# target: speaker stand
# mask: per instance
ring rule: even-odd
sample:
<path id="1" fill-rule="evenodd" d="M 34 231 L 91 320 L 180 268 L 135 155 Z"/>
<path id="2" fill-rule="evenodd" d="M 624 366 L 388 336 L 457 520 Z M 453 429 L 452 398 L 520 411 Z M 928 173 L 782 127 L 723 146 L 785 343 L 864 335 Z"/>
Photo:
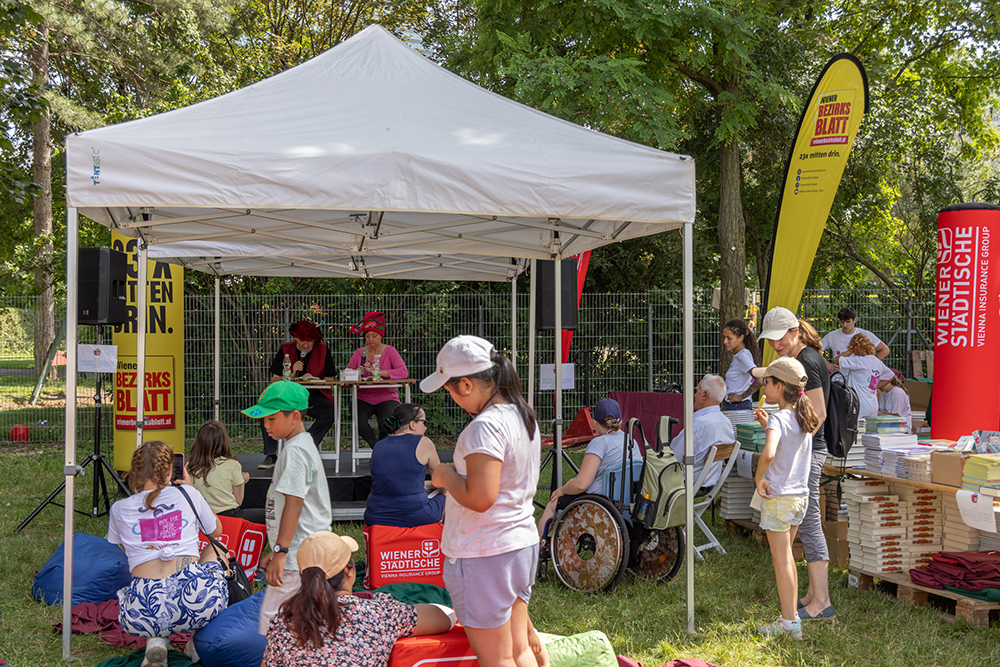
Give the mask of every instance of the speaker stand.
<path id="1" fill-rule="evenodd" d="M 95 416 L 93 446 L 93 452 L 76 469 L 75 475 L 82 474 L 87 466 L 93 463 L 93 478 L 92 503 L 90 511 L 75 510 L 81 515 L 97 518 L 108 514 L 112 505 L 108 492 L 105 473 L 117 484 L 118 490 L 124 497 L 131 495 L 131 491 L 120 478 L 112 466 L 102 454 L 100 439 L 102 395 L 102 373 L 97 373 L 96 385 L 94 398 L 95 406 Z M 54 499 L 65 489 L 66 483 L 65 479 L 50 494 L 14 531 L 15 535 L 22 530 L 49 504 L 65 507 Z M 103 343 L 103 328 L 98 324 L 98 345 Z"/>

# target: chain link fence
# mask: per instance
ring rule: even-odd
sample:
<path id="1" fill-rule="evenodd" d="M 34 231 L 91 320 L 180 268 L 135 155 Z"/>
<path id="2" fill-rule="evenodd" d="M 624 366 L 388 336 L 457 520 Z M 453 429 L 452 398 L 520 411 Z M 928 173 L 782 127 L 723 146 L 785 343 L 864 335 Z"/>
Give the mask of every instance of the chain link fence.
<path id="1" fill-rule="evenodd" d="M 221 380 L 220 415 L 235 438 L 258 439 L 258 426 L 238 411 L 254 403 L 269 379 L 268 366 L 292 323 L 304 317 L 318 324 L 338 366 L 344 365 L 362 339 L 347 332 L 369 309 L 385 312 L 387 344 L 395 346 L 408 366 L 411 377 L 420 379 L 433 371 L 437 351 L 452 335 L 474 334 L 492 341 L 506 355 L 512 354 L 510 294 L 436 293 L 395 295 L 223 295 L 221 299 Z M 679 290 L 659 290 L 643 293 L 583 294 L 570 360 L 575 363 L 576 387 L 563 393 L 564 418 L 568 423 L 579 408 L 591 404 L 610 390 L 655 391 L 683 381 L 683 293 Z M 37 378 L 33 361 L 33 330 L 37 305 L 34 298 L 0 297 L 0 442 L 12 442 L 11 428 L 18 423 L 29 427 L 31 442 L 62 441 L 65 404 L 65 367 L 43 379 L 39 398 L 32 403 Z M 822 335 L 838 326 L 837 313 L 845 304 L 858 311 L 858 326 L 868 329 L 890 346 L 889 366 L 908 372 L 908 350 L 928 349 L 932 340 L 934 291 L 907 292 L 875 289 L 811 290 L 804 294 L 799 316 L 812 322 Z M 186 295 L 185 300 L 185 417 L 189 439 L 203 422 L 214 417 L 214 297 Z M 720 336 L 717 310 L 712 308 L 712 289 L 694 293 L 695 375 L 719 371 Z M 432 432 L 455 434 L 467 419 L 443 392 L 425 396 L 415 389 L 413 399 L 426 407 Z M 90 441 L 95 420 L 95 373 L 80 374 L 77 399 L 80 442 Z M 517 368 L 526 382 L 529 327 L 529 296 L 517 295 Z M 103 377 L 102 442 L 111 440 L 113 377 Z M 551 430 L 553 391 L 537 391 L 537 369 L 535 403 L 544 430 Z M 553 362 L 554 331 L 540 331 L 536 339 L 536 364 Z M 79 327 L 79 343 L 97 343 L 97 327 Z M 588 402 L 585 392 L 586 375 L 591 389 Z"/>

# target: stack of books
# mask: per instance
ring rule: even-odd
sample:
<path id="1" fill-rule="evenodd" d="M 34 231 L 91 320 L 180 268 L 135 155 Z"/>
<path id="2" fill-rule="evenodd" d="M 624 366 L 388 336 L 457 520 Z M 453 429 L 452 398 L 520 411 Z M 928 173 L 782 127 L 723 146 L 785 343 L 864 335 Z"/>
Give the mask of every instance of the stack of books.
<path id="1" fill-rule="evenodd" d="M 904 447 L 882 450 L 883 463 L 882 472 L 902 479 L 909 479 L 908 472 L 906 466 L 906 458 L 911 456 L 922 455 L 927 455 L 928 467 L 927 473 L 929 482 L 929 455 L 928 448 L 919 444 L 909 447 Z"/>
<path id="2" fill-rule="evenodd" d="M 765 440 L 765 433 L 763 427 L 756 421 L 741 423 L 736 423 L 736 436 L 741 448 L 745 450 L 756 452 L 762 451 Z"/>
<path id="3" fill-rule="evenodd" d="M 1000 552 L 1000 533 L 984 532 L 980 531 L 980 544 L 979 551 L 996 551 Z"/>
<path id="4" fill-rule="evenodd" d="M 838 498 L 837 488 L 837 484 L 828 484 L 821 487 L 821 492 L 824 496 L 825 508 L 825 520 L 833 522 L 848 522 L 848 515 L 847 504 L 843 497 Z"/>
<path id="5" fill-rule="evenodd" d="M 753 480 L 737 476 L 735 466 L 721 489 L 719 495 L 721 502 L 720 514 L 724 520 L 748 520 L 752 518 L 752 511 L 750 504 L 755 488 Z"/>
<path id="6" fill-rule="evenodd" d="M 905 471 L 905 478 L 913 480 L 931 482 L 930 459 L 930 454 L 911 454 L 902 457 Z"/>
<path id="7" fill-rule="evenodd" d="M 942 551 L 951 552 L 978 551 L 980 547 L 980 533 L 977 529 L 967 526 L 964 522 L 955 495 L 950 493 L 946 493 L 942 495 L 943 517 L 943 528 Z"/>
<path id="8" fill-rule="evenodd" d="M 864 432 L 870 434 L 882 434 L 907 433 L 906 420 L 898 416 L 886 415 L 882 416 L 875 415 L 863 418 L 865 426 Z"/>
<path id="9" fill-rule="evenodd" d="M 994 489 L 1000 489 L 1000 454 L 973 454 L 967 459 L 963 472 L 962 488 L 975 492 L 980 492 L 982 487 Z M 987 495 L 997 495 L 988 490 Z"/>
<path id="10" fill-rule="evenodd" d="M 894 434 L 875 434 L 867 433 L 860 437 L 864 450 L 865 469 L 888 474 L 894 474 L 895 470 L 884 470 L 884 463 L 883 451 L 890 450 L 909 449 L 918 445 L 916 436 L 898 433 Z"/>
<path id="11" fill-rule="evenodd" d="M 754 422 L 755 420 L 753 410 L 737 410 L 733 411 L 722 412 L 731 422 L 735 429 L 738 424 Z"/>
<path id="12" fill-rule="evenodd" d="M 907 531 L 907 511 L 897 495 L 891 493 L 888 483 L 872 480 L 862 480 L 848 479 L 843 482 L 843 496 L 847 504 L 849 517 L 848 540 L 851 567 L 866 573 L 904 572 L 909 568 L 910 552 Z"/>
<path id="13" fill-rule="evenodd" d="M 864 449 L 860 441 L 861 437 L 860 435 L 846 457 L 834 457 L 828 454 L 825 463 L 828 465 L 844 468 L 864 469 L 865 465 L 865 458 Z"/>
<path id="14" fill-rule="evenodd" d="M 943 531 L 942 514 L 943 516 L 942 497 L 940 492 L 916 488 L 901 484 L 892 484 L 892 488 L 906 508 L 908 525 L 909 569 L 926 567 L 936 553 L 941 550 Z"/>

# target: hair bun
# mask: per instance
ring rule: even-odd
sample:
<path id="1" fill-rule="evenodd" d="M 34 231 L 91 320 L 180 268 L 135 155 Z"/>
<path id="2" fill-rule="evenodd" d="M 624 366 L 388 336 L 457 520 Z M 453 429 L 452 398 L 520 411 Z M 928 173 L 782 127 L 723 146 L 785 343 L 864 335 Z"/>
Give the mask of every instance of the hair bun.
<path id="1" fill-rule="evenodd" d="M 384 422 L 390 431 L 390 432 L 394 432 L 400 428 L 400 422 L 394 415 L 390 415 L 385 418 Z"/>

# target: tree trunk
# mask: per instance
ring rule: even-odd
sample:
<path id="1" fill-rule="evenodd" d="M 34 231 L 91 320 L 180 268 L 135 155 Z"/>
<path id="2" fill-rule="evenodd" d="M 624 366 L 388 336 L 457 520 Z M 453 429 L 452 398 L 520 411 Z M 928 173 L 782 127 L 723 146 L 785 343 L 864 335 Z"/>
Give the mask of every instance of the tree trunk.
<path id="1" fill-rule="evenodd" d="M 745 234 L 745 223 L 742 212 L 741 195 L 741 167 L 738 141 L 733 139 L 721 146 L 720 161 L 720 211 L 717 229 L 720 248 L 720 332 L 723 325 L 731 319 L 743 319 L 745 315 L 746 261 Z M 733 356 L 722 347 L 720 357 L 720 372 L 724 374 Z"/>
<path id="2" fill-rule="evenodd" d="M 41 190 L 35 199 L 33 209 L 35 238 L 46 240 L 36 245 L 35 260 L 35 276 L 38 304 L 34 335 L 34 357 L 36 374 L 40 373 L 47 354 L 55 336 L 54 290 L 52 283 L 52 258 L 53 248 L 51 237 L 53 230 L 51 174 L 51 112 L 47 106 L 42 112 L 38 122 L 32 126 L 33 146 L 33 163 L 32 168 L 33 180 Z M 48 41 L 49 33 L 47 22 L 38 26 L 31 54 L 32 86 L 40 93 L 48 86 L 49 53 Z M 50 369 L 51 379 L 55 377 L 55 366 Z"/>

